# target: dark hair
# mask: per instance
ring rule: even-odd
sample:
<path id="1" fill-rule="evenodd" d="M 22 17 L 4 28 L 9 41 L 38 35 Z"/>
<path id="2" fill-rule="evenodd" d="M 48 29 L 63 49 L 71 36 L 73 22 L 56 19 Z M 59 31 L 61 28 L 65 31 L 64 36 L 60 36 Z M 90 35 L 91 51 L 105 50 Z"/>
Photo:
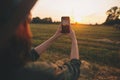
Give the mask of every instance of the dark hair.
<path id="1" fill-rule="evenodd" d="M 2 64 L 1 63 L 2 67 L 3 67 L 5 68 L 6 66 L 6 70 L 8 69 L 17 68 L 24 65 L 26 62 L 31 61 L 29 60 L 29 56 L 31 45 L 31 37 L 32 37 L 29 25 L 28 16 L 25 21 L 24 19 L 19 25 L 13 35 L 9 38 L 5 44 L 5 47 L 1 48 L 0 51 L 1 54 L 0 61 Z"/>

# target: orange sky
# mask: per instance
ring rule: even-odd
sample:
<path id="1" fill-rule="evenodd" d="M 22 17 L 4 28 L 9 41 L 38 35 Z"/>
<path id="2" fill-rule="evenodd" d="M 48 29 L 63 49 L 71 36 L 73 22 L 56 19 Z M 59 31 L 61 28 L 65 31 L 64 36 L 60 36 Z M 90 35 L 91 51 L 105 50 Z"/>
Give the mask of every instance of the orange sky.
<path id="1" fill-rule="evenodd" d="M 119 6 L 120 8 L 120 0 L 38 0 L 38 1 L 32 10 L 33 17 L 39 16 L 41 18 L 47 17 L 51 17 L 53 20 L 54 21 L 60 21 L 62 15 L 63 16 L 70 16 L 71 18 L 71 22 L 76 22 L 83 23 L 92 24 L 99 23 L 99 24 L 104 22 L 107 16 L 105 13 L 107 10 L 114 6 Z"/>

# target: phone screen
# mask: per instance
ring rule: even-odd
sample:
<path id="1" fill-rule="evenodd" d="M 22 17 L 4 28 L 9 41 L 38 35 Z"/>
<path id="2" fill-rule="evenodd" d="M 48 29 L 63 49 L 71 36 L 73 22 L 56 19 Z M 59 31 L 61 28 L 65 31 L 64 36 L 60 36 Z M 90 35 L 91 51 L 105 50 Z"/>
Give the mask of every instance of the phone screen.
<path id="1" fill-rule="evenodd" d="M 65 33 L 69 33 L 70 31 L 70 18 L 68 17 L 61 17 L 61 21 L 62 31 L 60 32 Z"/>
<path id="2" fill-rule="evenodd" d="M 69 24 L 69 20 L 67 19 L 63 19 L 62 24 L 64 26 L 70 25 Z"/>

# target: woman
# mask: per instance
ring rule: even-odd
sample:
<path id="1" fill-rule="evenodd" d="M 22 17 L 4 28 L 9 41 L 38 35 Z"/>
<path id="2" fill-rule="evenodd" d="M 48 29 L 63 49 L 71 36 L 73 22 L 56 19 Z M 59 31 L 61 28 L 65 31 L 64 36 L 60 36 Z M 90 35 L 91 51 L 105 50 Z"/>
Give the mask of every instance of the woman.
<path id="1" fill-rule="evenodd" d="M 23 20 L 22 20 L 17 28 L 13 33 L 13 35 L 9 37 L 7 41 L 5 42 L 4 47 L 0 48 L 1 56 L 0 60 L 1 64 L 0 73 L 2 74 L 1 79 L 4 80 L 77 80 L 79 76 L 80 72 L 80 64 L 78 47 L 77 40 L 74 32 L 70 27 L 70 33 L 66 34 L 70 37 L 72 43 L 70 57 L 71 60 L 63 65 L 59 66 L 56 65 L 56 64 L 44 62 L 38 62 L 37 60 L 47 48 L 61 36 L 65 34 L 62 34 L 61 31 L 61 26 L 59 26 L 59 27 L 55 34 L 47 40 L 33 49 L 31 51 L 31 33 L 29 25 L 29 15 Z"/>
<path id="2" fill-rule="evenodd" d="M 28 18 L 24 20 L 19 24 L 19 26 L 16 30 L 13 36 L 11 36 L 6 44 L 6 46 L 5 48 L 1 50 L 3 58 L 2 61 L 4 60 L 4 63 L 1 65 L 4 66 L 3 71 L 4 69 L 3 73 L 9 77 L 6 78 L 13 78 L 16 80 L 76 80 L 78 77 L 80 72 L 79 71 L 80 65 L 79 58 L 79 54 L 77 42 L 75 34 L 73 30 L 71 29 L 69 34 L 68 32 L 68 35 L 71 39 L 72 42 L 71 51 L 70 57 L 71 61 L 61 66 L 56 66 L 55 64 L 42 62 L 38 62 L 36 61 L 43 52 L 56 40 L 61 36 L 63 35 L 61 32 L 61 25 L 56 32 L 52 37 L 47 40 L 30 51 L 31 47 L 31 34 L 29 24 L 29 20 Z M 6 58 L 3 57 L 5 56 Z"/>

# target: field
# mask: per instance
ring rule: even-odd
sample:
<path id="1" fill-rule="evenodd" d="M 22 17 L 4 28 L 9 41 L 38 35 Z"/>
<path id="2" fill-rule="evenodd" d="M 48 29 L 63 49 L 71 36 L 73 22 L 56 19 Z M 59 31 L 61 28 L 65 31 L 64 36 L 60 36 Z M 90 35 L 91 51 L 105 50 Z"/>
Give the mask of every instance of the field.
<path id="1" fill-rule="evenodd" d="M 72 25 L 72 27 L 75 31 L 77 38 L 79 47 L 79 51 L 80 57 L 82 60 L 88 61 L 88 62 L 97 64 L 102 66 L 106 66 L 116 68 L 120 68 L 120 34 L 120 30 L 118 30 L 112 27 L 108 26 L 96 26 L 78 25 Z M 50 46 L 50 48 L 41 56 L 41 60 L 51 61 L 54 62 L 61 59 L 66 58 L 70 57 L 69 56 L 71 46 L 71 42 L 68 36 L 64 35 L 65 36 L 62 36 Z M 46 40 L 54 34 L 58 26 L 59 25 L 51 24 L 31 24 L 31 28 L 33 35 L 33 44 L 32 46 L 34 47 L 40 44 Z M 120 74 L 120 73 L 117 73 L 117 75 Z M 105 80 L 107 80 L 106 78 Z"/>

